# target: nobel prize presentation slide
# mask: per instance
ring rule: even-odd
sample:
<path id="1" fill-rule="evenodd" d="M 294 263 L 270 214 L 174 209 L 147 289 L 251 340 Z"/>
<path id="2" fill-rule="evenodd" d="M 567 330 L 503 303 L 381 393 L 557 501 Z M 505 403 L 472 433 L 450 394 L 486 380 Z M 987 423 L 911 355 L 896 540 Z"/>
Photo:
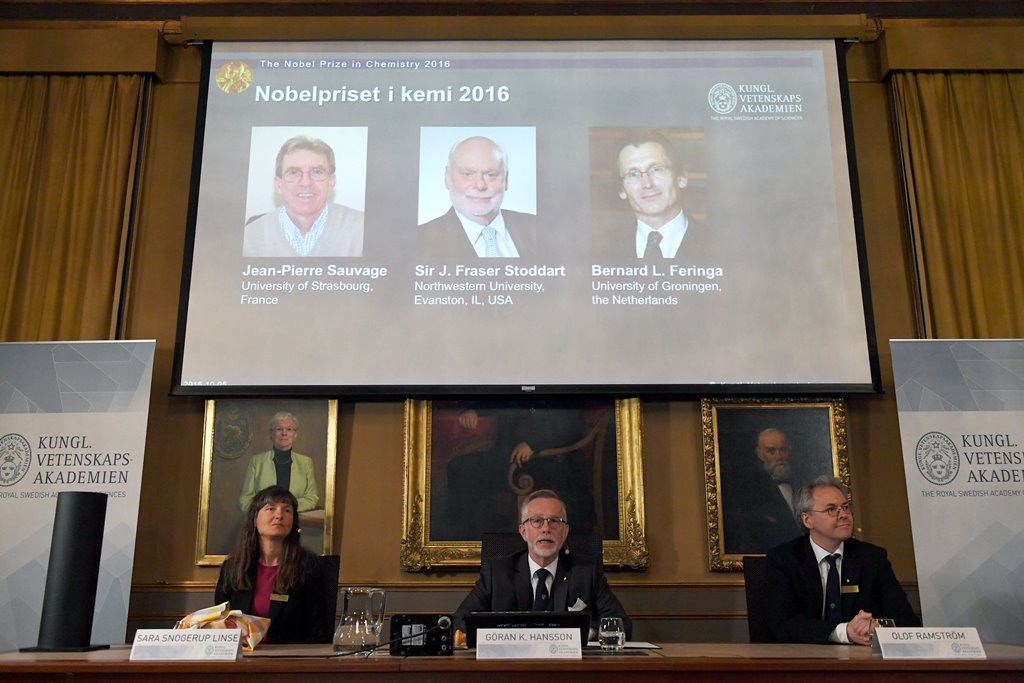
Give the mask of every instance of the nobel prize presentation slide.
<path id="1" fill-rule="evenodd" d="M 870 349 L 873 336 L 865 310 L 838 51 L 834 41 L 701 41 L 390 42 L 218 43 L 212 47 L 196 154 L 190 233 L 174 372 L 180 393 L 209 394 L 287 391 L 423 394 L 438 391 L 724 391 L 869 391 L 875 379 Z"/>

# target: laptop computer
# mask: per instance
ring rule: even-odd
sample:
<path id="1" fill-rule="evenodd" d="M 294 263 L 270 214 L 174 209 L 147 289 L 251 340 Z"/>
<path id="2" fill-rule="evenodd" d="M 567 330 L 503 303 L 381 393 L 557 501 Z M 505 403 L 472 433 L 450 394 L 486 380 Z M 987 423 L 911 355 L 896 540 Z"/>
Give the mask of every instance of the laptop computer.
<path id="1" fill-rule="evenodd" d="M 588 642 L 591 615 L 589 611 L 566 611 L 562 612 L 472 612 L 466 615 L 466 635 L 468 648 L 475 648 L 477 631 L 481 628 L 575 628 L 580 631 L 582 646 Z"/>

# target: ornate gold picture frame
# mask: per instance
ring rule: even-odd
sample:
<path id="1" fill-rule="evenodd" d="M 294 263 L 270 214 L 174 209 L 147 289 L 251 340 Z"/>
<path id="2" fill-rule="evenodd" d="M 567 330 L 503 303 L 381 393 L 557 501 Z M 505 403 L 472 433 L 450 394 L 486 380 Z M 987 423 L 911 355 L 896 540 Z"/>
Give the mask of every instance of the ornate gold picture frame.
<path id="1" fill-rule="evenodd" d="M 338 408 L 336 400 L 276 399 L 212 399 L 206 401 L 204 428 L 203 458 L 196 551 L 196 564 L 203 566 L 219 566 L 230 552 L 244 519 L 243 491 L 250 467 L 255 472 L 261 458 L 272 452 L 270 429 L 272 418 L 281 411 L 291 413 L 298 423 L 298 431 L 292 449 L 293 460 L 297 455 L 310 459 L 299 461 L 307 467 L 311 461 L 313 479 L 304 476 L 289 487 L 299 500 L 299 514 L 303 545 L 317 554 L 330 554 L 333 525 Z M 252 485 L 269 485 L 265 471 Z"/>
<path id="2" fill-rule="evenodd" d="M 404 504 L 401 561 L 403 571 L 479 567 L 481 558 L 480 532 L 517 530 L 518 504 L 536 488 L 554 488 L 566 502 L 570 524 L 570 544 L 573 533 L 601 533 L 604 566 L 646 569 L 650 560 L 646 544 L 641 437 L 640 399 L 611 399 L 483 401 L 430 401 L 409 399 L 405 406 Z M 510 454 L 521 443 L 527 443 L 532 453 L 527 461 L 518 465 Z"/>
<path id="3" fill-rule="evenodd" d="M 701 404 L 710 571 L 742 571 L 742 556 L 763 554 L 770 548 L 803 533 L 792 511 L 792 498 L 800 486 L 822 475 L 834 475 L 849 489 L 850 480 L 845 403 L 842 399 L 702 399 Z"/>

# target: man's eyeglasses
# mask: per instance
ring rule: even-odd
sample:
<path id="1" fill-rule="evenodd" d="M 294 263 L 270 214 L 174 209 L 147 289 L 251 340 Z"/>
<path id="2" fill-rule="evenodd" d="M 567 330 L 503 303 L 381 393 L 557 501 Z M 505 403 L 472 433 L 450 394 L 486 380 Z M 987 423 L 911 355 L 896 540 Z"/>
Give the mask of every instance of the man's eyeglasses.
<path id="1" fill-rule="evenodd" d="M 486 183 L 493 183 L 499 181 L 503 176 L 503 172 L 490 170 L 479 172 L 467 169 L 460 169 L 455 172 L 463 180 L 469 182 L 475 181 L 478 177 L 482 177 Z"/>
<path id="2" fill-rule="evenodd" d="M 282 177 L 286 182 L 293 183 L 300 181 L 307 172 L 295 167 L 287 168 L 283 173 Z M 321 166 L 309 169 L 308 174 L 311 180 L 319 182 L 326 180 L 331 174 L 329 170 Z"/>
<path id="3" fill-rule="evenodd" d="M 567 520 L 559 517 L 554 517 L 534 516 L 523 520 L 522 524 L 530 526 L 535 529 L 541 529 L 544 525 L 546 521 L 550 529 L 555 530 L 561 529 L 563 525 L 567 525 Z"/>
<path id="4" fill-rule="evenodd" d="M 622 180 L 629 184 L 639 184 L 645 174 L 651 181 L 660 180 L 668 176 L 671 170 L 671 166 L 657 164 L 650 166 L 647 170 L 632 169 L 621 175 Z"/>
<path id="5" fill-rule="evenodd" d="M 808 512 L 824 513 L 833 518 L 837 518 L 840 512 L 850 514 L 851 510 L 851 507 L 849 503 L 845 503 L 839 506 L 831 505 L 822 510 L 816 510 L 812 509 L 807 511 Z"/>

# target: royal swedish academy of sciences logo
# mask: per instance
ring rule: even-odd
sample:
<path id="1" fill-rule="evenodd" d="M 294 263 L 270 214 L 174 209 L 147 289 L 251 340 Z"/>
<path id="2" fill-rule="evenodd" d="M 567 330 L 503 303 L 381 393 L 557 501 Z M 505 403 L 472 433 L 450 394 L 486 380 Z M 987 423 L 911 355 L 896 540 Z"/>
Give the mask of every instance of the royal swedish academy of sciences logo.
<path id="1" fill-rule="evenodd" d="M 919 439 L 915 451 L 915 460 L 921 474 L 930 482 L 937 485 L 944 485 L 953 481 L 958 473 L 960 464 L 960 457 L 955 444 L 949 437 L 940 432 L 930 432 L 925 434 Z"/>
<path id="2" fill-rule="evenodd" d="M 712 110 L 719 114 L 725 115 L 731 113 L 735 108 L 738 102 L 738 97 L 734 88 L 728 84 L 724 83 L 717 83 L 710 88 L 708 95 L 708 103 Z"/>
<path id="3" fill-rule="evenodd" d="M 21 435 L 11 433 L 0 438 L 0 486 L 9 487 L 20 482 L 27 472 L 31 463 L 31 448 L 29 442 Z"/>

